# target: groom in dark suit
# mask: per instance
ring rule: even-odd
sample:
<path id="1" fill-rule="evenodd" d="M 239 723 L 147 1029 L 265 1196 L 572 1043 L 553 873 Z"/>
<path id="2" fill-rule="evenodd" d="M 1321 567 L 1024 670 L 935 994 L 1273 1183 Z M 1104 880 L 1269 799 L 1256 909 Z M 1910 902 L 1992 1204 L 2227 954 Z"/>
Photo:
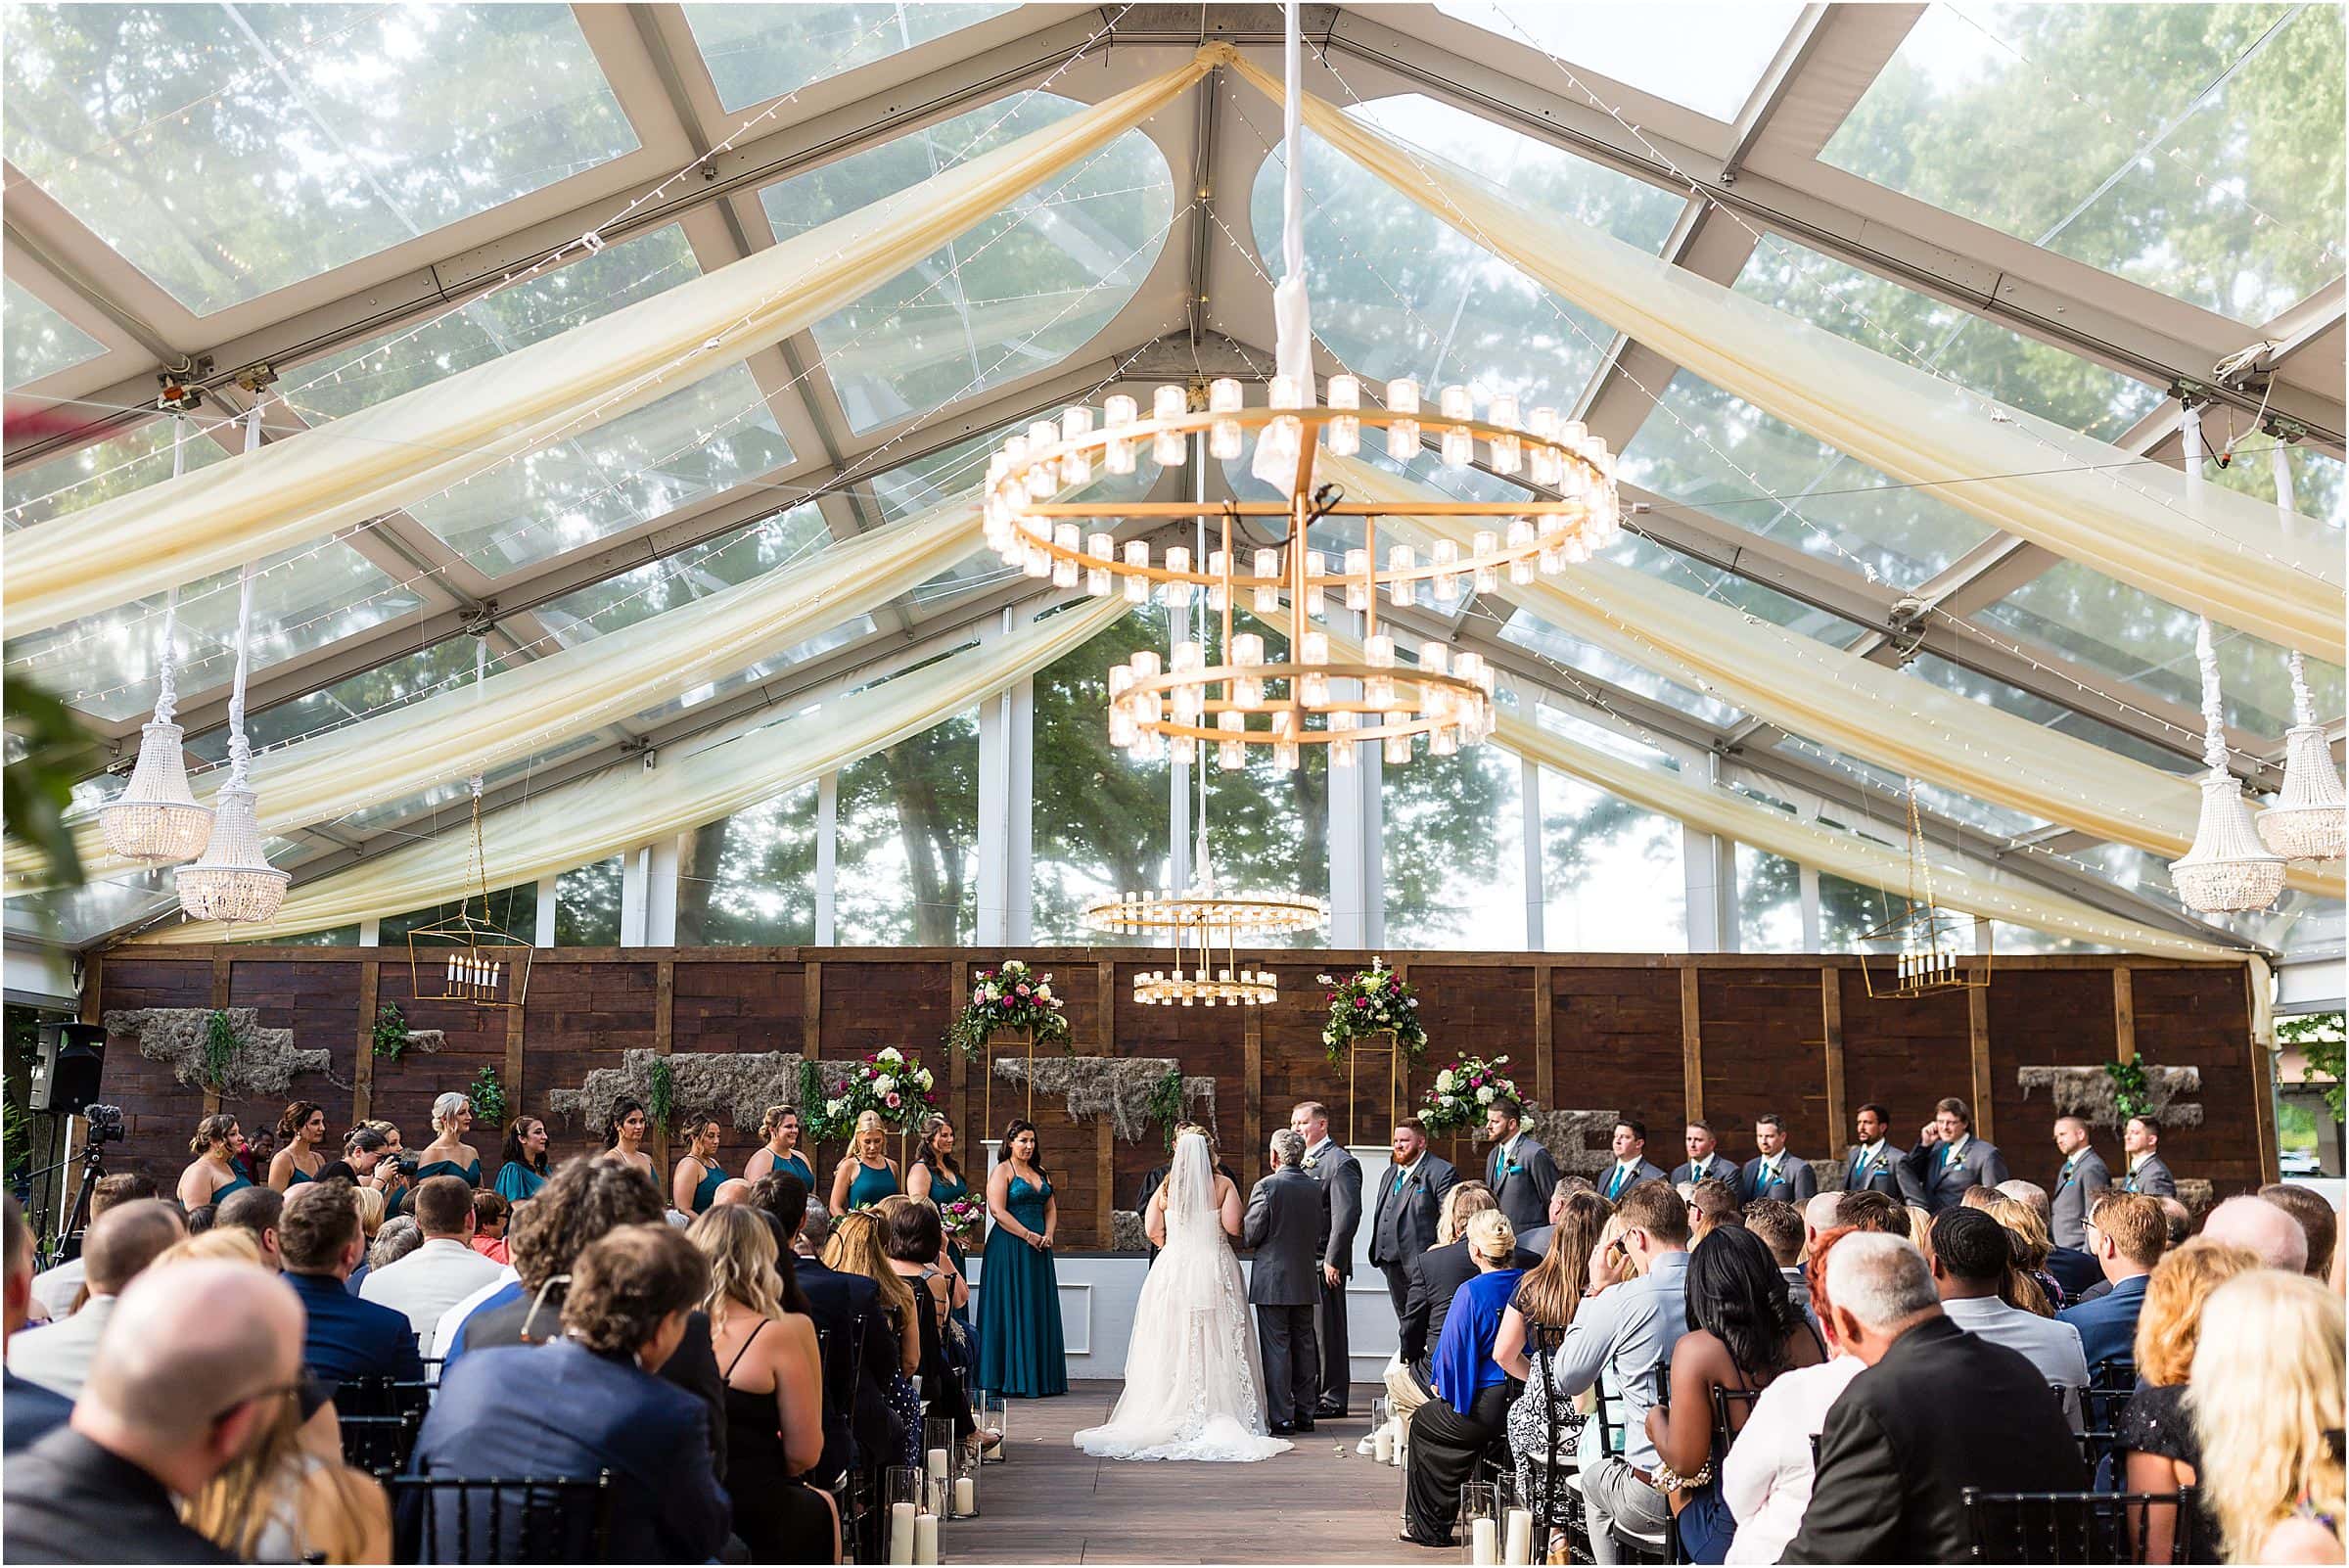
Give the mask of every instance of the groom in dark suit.
<path id="1" fill-rule="evenodd" d="M 1243 1243 L 1254 1252 L 1247 1298 L 1257 1309 L 1257 1326 L 1265 1374 L 1269 1430 L 1274 1437 L 1313 1431 L 1320 1371 L 1313 1319 L 1320 1286 L 1320 1242 L 1325 1205 L 1321 1189 L 1302 1169 L 1306 1140 L 1294 1130 L 1282 1130 L 1270 1139 L 1271 1174 L 1254 1186 L 1244 1220 Z"/>
<path id="2" fill-rule="evenodd" d="M 1320 1399 L 1315 1414 L 1323 1419 L 1345 1417 L 1352 1381 L 1346 1297 L 1361 1212 L 1362 1170 L 1359 1161 L 1330 1135 L 1326 1106 L 1311 1100 L 1293 1107 L 1290 1126 L 1306 1142 L 1302 1169 L 1324 1191 L 1316 1330 L 1321 1360 Z"/>
<path id="3" fill-rule="evenodd" d="M 1405 1120 L 1393 1129 L 1390 1167 L 1379 1179 L 1369 1259 L 1384 1274 L 1398 1322 L 1404 1317 L 1411 1286 L 1408 1263 L 1434 1243 L 1443 1197 L 1459 1180 L 1454 1167 L 1430 1151 L 1425 1131 L 1415 1120 Z"/>

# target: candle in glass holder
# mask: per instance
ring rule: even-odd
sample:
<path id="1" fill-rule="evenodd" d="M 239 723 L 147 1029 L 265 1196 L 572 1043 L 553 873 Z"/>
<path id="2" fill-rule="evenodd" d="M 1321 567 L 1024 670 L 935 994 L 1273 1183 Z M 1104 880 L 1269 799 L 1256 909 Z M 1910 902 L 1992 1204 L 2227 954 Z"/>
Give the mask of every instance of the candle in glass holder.
<path id="1" fill-rule="evenodd" d="M 891 1504 L 890 1548 L 890 1563 L 900 1567 L 910 1564 L 914 1561 L 914 1534 L 917 1516 L 915 1502 L 899 1501 Z"/>
<path id="2" fill-rule="evenodd" d="M 929 1475 L 933 1480 L 944 1481 L 947 1474 L 947 1450 L 941 1448 L 931 1448 L 926 1454 L 926 1467 Z"/>
<path id="3" fill-rule="evenodd" d="M 957 1477 L 954 1483 L 953 1510 L 956 1517 L 969 1517 L 977 1512 L 975 1479 L 969 1476 Z"/>
<path id="4" fill-rule="evenodd" d="M 1474 1518 L 1471 1523 L 1472 1564 L 1491 1565 L 1498 1563 L 1497 1546 L 1497 1534 L 1495 1520 L 1489 1516 Z"/>
<path id="5" fill-rule="evenodd" d="M 1381 1427 L 1374 1436 L 1374 1456 L 1377 1463 L 1390 1465 L 1394 1462 L 1396 1446 L 1393 1432 Z"/>
<path id="6" fill-rule="evenodd" d="M 1508 1564 L 1530 1565 L 1532 1560 L 1532 1515 L 1529 1509 L 1512 1507 L 1507 1510 L 1503 1561 Z"/>
<path id="7" fill-rule="evenodd" d="M 913 1522 L 913 1534 L 912 1564 L 917 1565 L 937 1565 L 940 1560 L 939 1532 L 939 1518 L 934 1512 L 918 1515 Z M 1490 1521 L 1484 1521 L 1489 1527 Z"/>

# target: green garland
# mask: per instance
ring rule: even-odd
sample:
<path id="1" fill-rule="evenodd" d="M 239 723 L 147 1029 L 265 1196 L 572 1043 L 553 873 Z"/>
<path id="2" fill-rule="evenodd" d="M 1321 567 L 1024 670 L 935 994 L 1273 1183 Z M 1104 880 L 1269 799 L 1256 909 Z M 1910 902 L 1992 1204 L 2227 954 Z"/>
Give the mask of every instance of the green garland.
<path id="1" fill-rule="evenodd" d="M 1146 1106 L 1146 1116 L 1162 1125 L 1164 1143 L 1172 1148 L 1175 1129 L 1184 1119 L 1183 1074 L 1178 1064 L 1163 1076 L 1151 1089 Z"/>
<path id="2" fill-rule="evenodd" d="M 803 1059 L 800 1070 L 798 1106 L 805 1130 L 820 1124 L 825 1100 L 820 1070 L 814 1061 Z M 810 1144 L 818 1141 L 810 1130 L 806 1135 Z"/>
<path id="3" fill-rule="evenodd" d="M 233 1025 L 226 1010 L 216 1009 L 208 1015 L 203 1052 L 203 1083 L 216 1092 L 224 1085 L 237 1049 L 237 1038 Z"/>
<path id="4" fill-rule="evenodd" d="M 2112 1083 L 2115 1109 L 2123 1119 L 2151 1115 L 2151 1093 L 2145 1069 L 2139 1061 L 2105 1063 L 2103 1070 Z"/>
<path id="5" fill-rule="evenodd" d="M 674 1111 L 673 1077 L 670 1065 L 666 1058 L 655 1056 L 649 1071 L 647 1116 L 654 1127 L 665 1131 L 669 1130 Z"/>
<path id="6" fill-rule="evenodd" d="M 396 1063 L 409 1045 L 410 1034 L 402 1009 L 394 1002 L 387 1002 L 380 1007 L 372 1027 L 372 1047 L 374 1055 Z"/>
<path id="7" fill-rule="evenodd" d="M 506 1121 L 507 1102 L 505 1092 L 495 1067 L 484 1065 L 468 1089 L 468 1097 L 476 1119 L 493 1128 L 503 1129 Z"/>

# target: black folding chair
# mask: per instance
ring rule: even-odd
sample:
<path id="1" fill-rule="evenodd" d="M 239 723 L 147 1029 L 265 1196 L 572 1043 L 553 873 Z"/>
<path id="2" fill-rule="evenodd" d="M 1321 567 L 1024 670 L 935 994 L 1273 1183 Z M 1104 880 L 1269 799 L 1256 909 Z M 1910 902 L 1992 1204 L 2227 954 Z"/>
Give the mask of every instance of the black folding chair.
<path id="1" fill-rule="evenodd" d="M 2082 1439 L 2084 1457 L 2094 1471 L 2117 1444 L 2119 1419 L 2137 1385 L 2137 1374 L 2132 1359 L 2112 1358 L 2099 1361 L 2090 1368 L 2090 1379 L 2081 1399 L 2083 1424 Z"/>
<path id="2" fill-rule="evenodd" d="M 2022 1564 L 2108 1565 L 2142 1564 L 2148 1523 L 2159 1516 L 2172 1521 L 2172 1550 L 2160 1561 L 2175 1564 L 2195 1560 L 2197 1521 L 2193 1488 L 2155 1494 L 2096 1492 L 2001 1493 L 1968 1487 L 1961 1492 L 1972 1554 L 1975 1561 Z"/>
<path id="3" fill-rule="evenodd" d="M 405 1470 L 419 1431 L 430 1408 L 431 1391 L 425 1382 L 365 1376 L 337 1384 L 334 1397 L 345 1462 L 383 1479 Z"/>
<path id="4" fill-rule="evenodd" d="M 1613 1541 L 1629 1560 L 1646 1563 L 1668 1563 L 1680 1560 L 1676 1532 L 1669 1520 L 1662 1533 L 1652 1536 L 1635 1531 L 1620 1520 L 1610 1518 L 1608 1527 Z M 1626 1411 L 1619 1397 L 1610 1394 L 1603 1371 L 1594 1382 L 1595 1411 L 1591 1418 L 1600 1424 L 1602 1454 L 1621 1457 L 1626 1450 Z M 1668 1407 L 1669 1364 L 1656 1367 L 1660 1407 Z M 1587 1472 L 1581 1479 L 1588 1482 Z"/>
<path id="5" fill-rule="evenodd" d="M 388 1480 L 395 1523 L 394 1560 L 404 1563 L 484 1564 L 611 1563 L 611 1479 L 608 1470 L 590 1478 L 472 1478 L 436 1475 L 400 1475 Z"/>
<path id="6" fill-rule="evenodd" d="M 1542 1452 L 1532 1457 L 1533 1481 L 1532 1496 L 1521 1500 L 1534 1514 L 1533 1558 L 1538 1562 L 1549 1561 L 1552 1534 L 1563 1532 L 1573 1560 L 1589 1562 L 1587 1516 L 1582 1504 L 1582 1493 L 1571 1477 L 1578 1458 L 1568 1448 L 1567 1420 L 1573 1402 L 1558 1392 L 1554 1380 L 1555 1358 L 1564 1341 L 1564 1329 L 1529 1322 L 1527 1352 L 1540 1369 L 1545 1441 Z M 1529 1394 L 1537 1385 L 1527 1384 Z"/>

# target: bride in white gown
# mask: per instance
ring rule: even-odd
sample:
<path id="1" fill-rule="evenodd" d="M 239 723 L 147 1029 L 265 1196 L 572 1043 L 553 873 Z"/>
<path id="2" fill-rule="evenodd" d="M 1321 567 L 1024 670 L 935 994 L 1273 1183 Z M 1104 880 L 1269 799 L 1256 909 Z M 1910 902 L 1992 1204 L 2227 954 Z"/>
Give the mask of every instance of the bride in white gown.
<path id="1" fill-rule="evenodd" d="M 1267 1435 L 1262 1365 L 1239 1265 L 1226 1239 L 1241 1234 L 1242 1200 L 1233 1183 L 1213 1169 L 1207 1137 L 1194 1130 L 1177 1137 L 1169 1177 L 1152 1200 L 1151 1228 L 1164 1225 L 1165 1243 L 1139 1297 L 1127 1359 L 1125 1388 L 1108 1424 L 1076 1432 L 1074 1444 L 1089 1454 L 1122 1459 L 1258 1461 L 1288 1450 L 1292 1444 Z"/>

